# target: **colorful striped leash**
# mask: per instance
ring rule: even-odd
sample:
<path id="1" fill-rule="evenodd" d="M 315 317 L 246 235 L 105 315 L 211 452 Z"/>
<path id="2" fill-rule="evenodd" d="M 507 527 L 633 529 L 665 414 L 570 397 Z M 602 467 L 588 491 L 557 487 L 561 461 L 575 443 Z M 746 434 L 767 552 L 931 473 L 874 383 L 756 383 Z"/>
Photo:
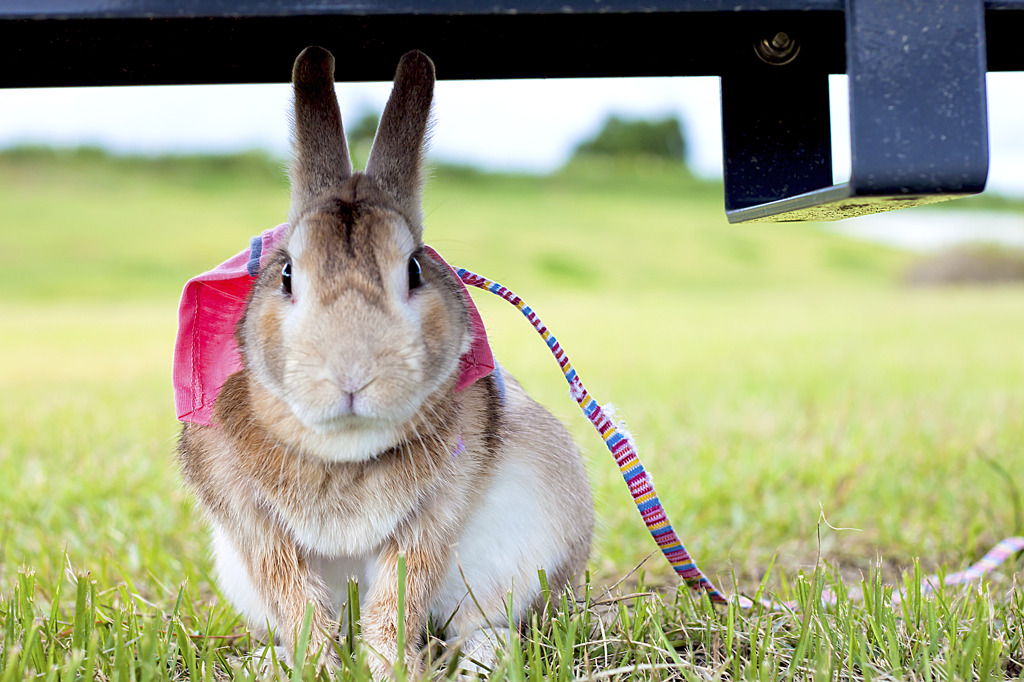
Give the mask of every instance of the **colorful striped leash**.
<path id="1" fill-rule="evenodd" d="M 632 437 L 622 422 L 615 423 L 586 389 L 561 346 L 536 313 L 518 296 L 502 285 L 463 268 L 456 268 L 456 273 L 466 285 L 489 291 L 516 307 L 531 324 L 548 346 L 568 382 L 571 396 L 597 431 L 614 458 L 639 512 L 653 538 L 673 569 L 689 587 L 698 592 L 705 591 L 712 603 L 724 605 L 731 602 L 700 570 L 672 527 L 657 495 L 653 483 L 642 464 Z M 1024 549 L 1024 537 L 1011 537 L 1001 541 L 979 561 L 967 569 L 947 576 L 942 582 L 948 585 L 964 583 L 977 579 L 997 567 L 1014 554 Z M 772 609 L 796 609 L 796 603 L 765 599 L 754 600 L 740 595 L 734 599 L 742 609 L 750 609 L 757 603 Z M 923 589 L 927 592 L 933 591 L 940 581 L 936 575 L 924 579 Z M 827 588 L 822 595 L 823 603 L 835 604 L 835 594 Z M 893 604 L 899 604 L 901 590 L 893 595 Z"/>
<path id="2" fill-rule="evenodd" d="M 693 589 L 706 591 L 711 601 L 717 604 L 727 604 L 728 600 L 699 569 L 671 526 L 650 479 L 639 458 L 632 438 L 622 424 L 616 425 L 594 398 L 587 391 L 560 344 L 534 311 L 519 297 L 503 286 L 462 268 L 455 271 L 465 284 L 489 291 L 515 306 L 526 318 L 545 341 L 560 367 L 569 385 L 570 394 L 580 407 L 584 415 L 599 433 L 613 456 L 640 513 L 653 538 L 676 573 Z"/>
<path id="3" fill-rule="evenodd" d="M 941 579 L 938 575 L 930 575 L 921 579 L 921 594 L 929 594 L 937 590 L 940 584 L 950 586 L 964 584 L 978 580 L 990 571 L 998 567 L 1010 557 L 1024 549 L 1024 536 L 1013 536 L 1001 540 L 978 561 L 965 570 L 950 574 Z M 743 596 L 736 596 L 735 600 L 741 608 L 751 609 L 756 603 L 774 610 L 798 610 L 799 606 L 796 601 L 785 601 L 762 599 L 755 601 Z M 820 598 L 823 605 L 830 606 L 837 604 L 839 598 L 830 587 L 826 586 L 822 589 Z M 894 589 L 891 599 L 891 607 L 898 607 L 908 592 L 906 586 L 898 585 Z M 849 594 L 851 599 L 859 599 L 861 596 L 858 590 L 851 590 Z"/>

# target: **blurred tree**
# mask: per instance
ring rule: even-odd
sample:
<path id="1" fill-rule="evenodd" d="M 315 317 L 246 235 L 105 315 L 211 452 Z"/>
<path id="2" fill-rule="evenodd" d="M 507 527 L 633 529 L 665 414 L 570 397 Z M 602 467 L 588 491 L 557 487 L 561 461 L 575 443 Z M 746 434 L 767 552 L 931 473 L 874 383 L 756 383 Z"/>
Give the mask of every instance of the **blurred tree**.
<path id="1" fill-rule="evenodd" d="M 650 156 L 685 164 L 686 145 L 680 121 L 674 116 L 658 120 L 628 120 L 612 115 L 606 121 L 597 135 L 579 144 L 574 151 L 574 158 L 592 156 L 637 157 Z"/>
<path id="2" fill-rule="evenodd" d="M 372 144 L 380 118 L 378 114 L 372 111 L 367 111 L 360 116 L 351 128 L 346 127 L 346 132 L 349 143 L 352 147 L 365 145 L 368 149 Z"/>
<path id="3" fill-rule="evenodd" d="M 380 118 L 379 114 L 371 110 L 363 113 L 351 126 L 345 124 L 345 131 L 354 166 L 361 169 L 368 158 Z"/>

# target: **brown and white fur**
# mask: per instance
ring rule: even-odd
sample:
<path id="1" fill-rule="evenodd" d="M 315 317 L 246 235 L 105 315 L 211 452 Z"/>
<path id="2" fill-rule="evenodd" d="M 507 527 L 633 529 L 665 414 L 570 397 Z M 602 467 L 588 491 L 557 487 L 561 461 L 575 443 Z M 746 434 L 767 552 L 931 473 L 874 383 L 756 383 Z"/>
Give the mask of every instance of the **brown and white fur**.
<path id="1" fill-rule="evenodd" d="M 507 625 L 506 605 L 509 592 L 517 620 L 542 603 L 537 569 L 545 569 L 553 591 L 565 587 L 587 561 L 593 522 L 591 495 L 580 456 L 565 429 L 504 372 L 505 396 L 493 374 L 456 393 L 459 357 L 470 346 L 470 319 L 454 274 L 423 253 L 421 200 L 422 160 L 434 82 L 433 63 L 419 51 L 402 57 L 365 172 L 353 174 L 333 82 L 334 58 L 324 48 L 307 48 L 295 61 L 291 230 L 261 269 L 237 332 L 245 368 L 228 378 L 216 402 L 212 426 L 185 424 L 178 449 L 183 476 L 208 516 L 220 588 L 256 629 L 268 623 L 290 656 L 308 603 L 313 604 L 314 650 L 330 641 L 345 603 L 349 578 L 359 580 L 362 639 L 381 656 L 374 671 L 382 675 L 400 655 L 412 666 L 416 651 L 397 652 L 397 557 L 404 552 L 407 564 L 406 629 L 414 643 L 429 621 L 448 624 L 446 636 L 480 642 L 488 626 Z M 410 289 L 410 260 L 415 258 L 422 270 L 422 284 Z M 452 459 L 460 436 L 467 449 Z M 290 292 L 282 273 L 288 263 Z"/>

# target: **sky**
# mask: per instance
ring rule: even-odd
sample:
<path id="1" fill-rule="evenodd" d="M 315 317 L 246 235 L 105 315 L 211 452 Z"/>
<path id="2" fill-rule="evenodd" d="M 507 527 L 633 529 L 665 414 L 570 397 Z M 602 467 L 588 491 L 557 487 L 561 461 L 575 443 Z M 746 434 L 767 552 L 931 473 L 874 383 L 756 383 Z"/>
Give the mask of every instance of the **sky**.
<path id="1" fill-rule="evenodd" d="M 718 78 L 677 78 L 572 79 L 493 81 L 440 81 L 436 87 L 431 155 L 436 159 L 476 165 L 486 169 L 546 172 L 564 164 L 577 143 L 596 132 L 609 114 L 648 118 L 676 115 L 684 123 L 690 167 L 705 177 L 722 177 L 721 138 Z M 177 86 L 0 90 L 0 147 L 26 142 L 62 145 L 98 144 L 117 152 L 149 153 L 234 151 L 260 148 L 282 157 L 287 154 L 290 87 L 284 83 L 267 85 Z M 1024 73 L 993 73 L 988 75 L 990 146 L 989 190 L 1024 197 L 1024 130 L 1019 113 L 1024 110 Z M 849 139 L 845 76 L 830 78 L 833 131 L 834 172 L 837 183 L 849 177 Z M 381 110 L 390 90 L 390 83 L 337 84 L 344 119 L 352 124 L 366 111 Z"/>

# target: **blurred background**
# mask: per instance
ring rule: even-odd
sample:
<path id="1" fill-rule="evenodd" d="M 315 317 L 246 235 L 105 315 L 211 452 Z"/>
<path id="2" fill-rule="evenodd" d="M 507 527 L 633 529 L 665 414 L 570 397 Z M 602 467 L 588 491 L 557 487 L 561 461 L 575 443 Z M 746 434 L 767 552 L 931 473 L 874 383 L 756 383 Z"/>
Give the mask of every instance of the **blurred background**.
<path id="1" fill-rule="evenodd" d="M 438 83 L 431 176 L 426 193 L 427 241 L 453 263 L 498 280 L 526 298 L 558 336 L 594 396 L 615 403 L 630 426 L 675 527 L 705 570 L 727 587 L 754 588 L 774 556 L 782 580 L 823 560 L 852 578 L 879 562 L 892 575 L 920 556 L 926 568 L 961 566 L 999 538 L 1023 530 L 1019 472 L 1024 466 L 1024 129 L 1019 124 L 1024 75 L 990 74 L 991 190 L 976 198 L 831 224 L 728 225 L 724 217 L 717 79 L 646 79 Z M 0 91 L 0 585 L 29 565 L 47 586 L 68 566 L 91 571 L 103 590 L 122 582 L 159 605 L 172 601 L 185 575 L 202 596 L 213 597 L 203 523 L 181 491 L 173 459 L 176 433 L 170 377 L 178 295 L 185 281 L 247 247 L 249 237 L 286 219 L 289 88 L 268 85 Z M 570 428 L 587 454 L 601 519 L 591 567 L 596 581 L 613 583 L 654 549 L 610 458 L 577 411 L 547 351 L 515 311 L 481 293 L 477 297 L 499 359 Z M 355 158 L 365 159 L 389 83 L 337 86 Z M 848 176 L 844 79 L 832 80 L 836 179 Z M 670 580 L 668 568 L 653 559 L 646 568 L 654 580 Z"/>

